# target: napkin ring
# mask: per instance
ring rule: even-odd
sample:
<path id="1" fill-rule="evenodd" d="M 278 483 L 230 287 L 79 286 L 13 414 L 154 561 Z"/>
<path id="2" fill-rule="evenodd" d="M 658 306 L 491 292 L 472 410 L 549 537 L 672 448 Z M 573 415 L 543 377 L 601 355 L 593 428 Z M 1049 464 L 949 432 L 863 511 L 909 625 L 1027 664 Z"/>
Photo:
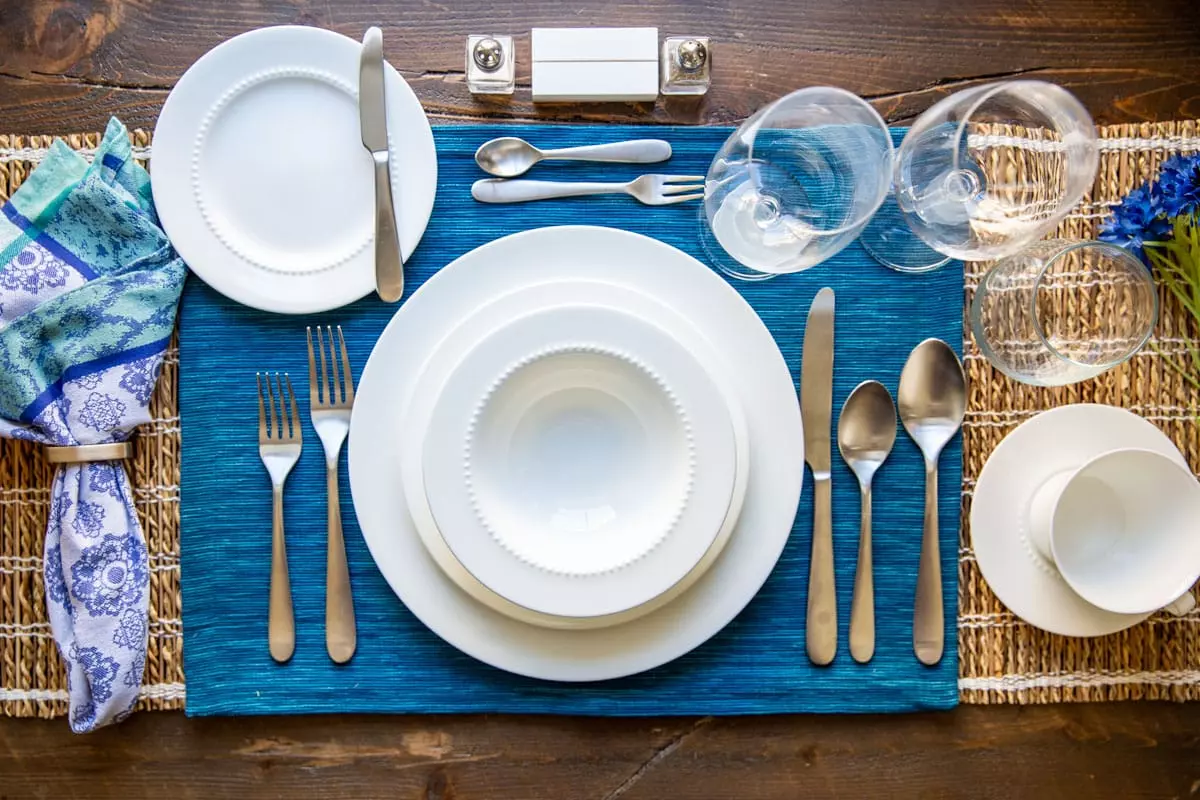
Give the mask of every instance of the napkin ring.
<path id="1" fill-rule="evenodd" d="M 73 464 L 128 459 L 133 457 L 133 446 L 130 441 L 110 443 L 74 446 L 45 446 L 44 449 L 48 462 L 54 464 Z"/>

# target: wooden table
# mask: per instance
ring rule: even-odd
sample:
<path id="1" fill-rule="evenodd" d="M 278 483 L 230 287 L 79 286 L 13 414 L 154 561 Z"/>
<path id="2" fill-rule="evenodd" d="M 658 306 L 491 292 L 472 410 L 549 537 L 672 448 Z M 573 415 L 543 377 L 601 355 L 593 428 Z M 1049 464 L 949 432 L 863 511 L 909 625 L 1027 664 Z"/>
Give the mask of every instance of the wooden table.
<path id="1" fill-rule="evenodd" d="M 461 0 L 0 0 L 0 131 L 29 134 L 100 130 L 110 113 L 149 129 L 171 85 L 206 50 L 238 32 L 275 23 L 325 26 L 356 37 L 370 24 L 383 24 L 387 55 L 437 120 L 538 119 L 710 123 L 733 122 L 786 91 L 808 84 L 837 84 L 869 98 L 890 122 L 903 122 L 949 92 L 984 81 L 1021 76 L 1054 80 L 1078 93 L 1100 124 L 1200 117 L 1200 11 L 1194 0 L 725 0 L 465 2 Z M 1200 705 L 1133 704 L 1085 706 L 964 707 L 952 713 L 885 717 L 791 717 L 639 720 L 536 717 L 335 717 L 188 720 L 178 713 L 146 713 L 92 736 L 73 737 L 64 721 L 0 719 L 0 797 L 131 797 L 165 793 L 173 797 L 385 796 L 449 800 L 453 798 L 679 798 L 910 797 L 1200 797 Z M 535 25 L 655 25 L 664 33 L 695 33 L 715 38 L 714 87 L 705 101 L 614 106 L 535 108 L 528 102 L 528 30 Z M 465 37 L 488 32 L 515 34 L 518 41 L 518 93 L 512 100 L 474 99 L 463 83 Z"/>

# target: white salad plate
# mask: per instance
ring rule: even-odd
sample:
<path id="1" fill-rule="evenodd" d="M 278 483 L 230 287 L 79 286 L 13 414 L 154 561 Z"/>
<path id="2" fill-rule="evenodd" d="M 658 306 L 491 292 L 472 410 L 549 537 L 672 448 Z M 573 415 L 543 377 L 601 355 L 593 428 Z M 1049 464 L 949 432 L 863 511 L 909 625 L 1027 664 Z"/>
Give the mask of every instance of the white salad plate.
<path id="1" fill-rule="evenodd" d="M 1074 404 L 1042 412 L 1010 432 L 992 452 L 979 476 L 973 495 L 970 526 L 972 545 L 981 573 L 998 598 L 1016 615 L 1035 627 L 1060 635 L 1086 637 L 1112 634 L 1143 621 L 1149 614 L 1116 613 L 1094 606 L 1074 592 L 1054 565 L 1031 540 L 1032 508 L 1038 489 L 1057 476 L 1067 475 L 1097 456 L 1115 449 L 1136 448 L 1158 452 L 1187 467 L 1186 461 L 1168 437 L 1153 424 L 1125 409 L 1095 404 Z"/>
<path id="2" fill-rule="evenodd" d="M 357 100 L 361 43 L 331 31 L 301 26 L 278 26 L 237 35 L 206 53 L 184 73 L 166 100 L 155 129 L 151 182 L 156 208 L 171 241 L 192 270 L 217 291 L 242 304 L 272 312 L 305 313 L 340 308 L 374 289 L 374 185 L 372 156 L 362 147 Z M 416 95 L 390 64 L 385 64 L 385 86 L 394 201 L 400 243 L 405 259 L 412 253 L 428 224 L 436 189 L 436 156 L 431 128 Z"/>
<path id="3" fill-rule="evenodd" d="M 617 308 L 591 304 L 557 304 L 523 316 L 487 335 L 459 362 L 439 392 L 422 446 L 424 489 L 438 529 L 453 555 L 480 583 L 516 605 L 548 615 L 587 618 L 619 614 L 649 603 L 688 576 L 717 540 L 733 497 L 738 461 L 732 413 L 713 377 L 687 348 L 660 327 Z"/>
<path id="4" fill-rule="evenodd" d="M 610 228 L 564 226 L 533 230 L 499 239 L 464 255 L 432 277 L 399 310 L 380 337 L 362 373 L 351 424 L 349 464 L 356 513 L 366 541 L 383 576 L 412 613 L 436 634 L 463 652 L 500 669 L 546 680 L 585 681 L 617 678 L 656 667 L 689 652 L 721 630 L 749 603 L 772 571 L 787 542 L 799 502 L 803 473 L 803 430 L 792 376 L 768 330 L 747 302 L 721 278 L 691 256 L 651 238 Z M 681 340 L 688 325 L 701 332 L 730 378 L 728 383 L 743 408 L 749 431 L 749 482 L 735 528 L 721 554 L 688 590 L 651 612 L 616 626 L 566 631 L 524 623 L 475 600 L 444 572 L 424 545 L 401 487 L 401 454 L 379 444 L 405 440 L 401 429 L 415 416 L 414 405 L 431 401 L 414 393 L 418 377 L 437 345 L 459 327 L 483 328 L 475 311 L 520 288 L 563 281 L 593 281 L 621 286 L 647 296 L 652 308 L 668 307 L 673 318 L 653 321 Z"/>
<path id="5" fill-rule="evenodd" d="M 411 402 L 403 409 L 397 454 L 409 513 L 427 550 L 445 573 L 467 594 L 498 612 L 532 625 L 565 629 L 597 628 L 620 624 L 653 611 L 683 593 L 711 566 L 727 542 L 737 522 L 745 498 L 750 466 L 750 435 L 741 402 L 732 386 L 731 375 L 707 339 L 674 311 L 645 294 L 621 285 L 591 280 L 554 280 L 534 283 L 505 293 L 476 309 L 433 348 L 410 390 Z M 713 376 L 733 424 L 736 449 L 735 485 L 717 534 L 699 562 L 678 582 L 646 603 L 618 613 L 587 617 L 572 617 L 540 613 L 509 601 L 479 581 L 451 551 L 433 515 L 425 485 L 424 448 L 430 421 L 442 398 L 442 388 L 462 360 L 482 342 L 514 321 L 539 311 L 583 304 L 614 309 L 639 317 L 667 331 Z"/>

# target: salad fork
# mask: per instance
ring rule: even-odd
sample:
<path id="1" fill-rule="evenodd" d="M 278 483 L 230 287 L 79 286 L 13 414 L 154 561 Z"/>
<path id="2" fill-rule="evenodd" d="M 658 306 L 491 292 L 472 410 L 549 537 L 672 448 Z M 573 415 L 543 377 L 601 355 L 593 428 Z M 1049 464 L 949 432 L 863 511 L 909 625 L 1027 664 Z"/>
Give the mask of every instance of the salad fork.
<path id="1" fill-rule="evenodd" d="M 295 628 L 284 534 L 283 489 L 287 477 L 299 458 L 302 447 L 302 429 L 296 401 L 288 374 L 274 373 L 275 387 L 272 386 L 271 374 L 255 373 L 258 390 L 258 431 L 260 456 L 272 481 L 273 515 L 271 578 L 270 582 L 268 638 L 270 654 L 275 661 L 282 663 L 290 660 L 295 648 Z"/>
<path id="2" fill-rule="evenodd" d="M 587 195 L 626 193 L 645 205 L 666 205 L 704 198 L 704 176 L 647 174 L 628 182 L 615 183 L 597 182 L 565 182 L 528 180 L 481 179 L 472 184 L 472 195 L 475 200 L 487 203 L 509 203 Z"/>
<path id="3" fill-rule="evenodd" d="M 318 380 L 318 362 L 314 352 L 313 328 L 307 328 L 310 388 L 310 413 L 313 425 L 322 443 L 326 461 L 328 518 L 326 609 L 326 645 L 329 656 L 335 663 L 344 663 L 352 657 L 356 648 L 356 622 L 341 522 L 338 483 L 338 464 L 341 448 L 347 436 L 354 397 L 353 379 L 343 334 L 339 324 L 335 346 L 332 326 L 316 327 L 316 349 L 319 353 L 320 376 Z M 339 375 L 339 349 L 342 370 Z"/>

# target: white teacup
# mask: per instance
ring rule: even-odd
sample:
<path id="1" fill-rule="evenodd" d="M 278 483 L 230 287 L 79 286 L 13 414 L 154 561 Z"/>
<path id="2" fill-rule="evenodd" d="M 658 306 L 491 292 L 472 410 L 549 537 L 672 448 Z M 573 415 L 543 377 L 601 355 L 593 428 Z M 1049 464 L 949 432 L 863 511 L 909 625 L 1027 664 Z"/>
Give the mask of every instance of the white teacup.
<path id="1" fill-rule="evenodd" d="M 1054 476 L 1040 488 L 1030 509 L 1032 542 L 1077 594 L 1097 607 L 1118 613 L 1143 614 L 1161 609 L 1182 616 L 1197 605 L 1190 589 L 1200 578 L 1200 482 L 1180 463 L 1160 453 L 1139 449 L 1118 449 L 1099 455 L 1073 471 Z"/>

